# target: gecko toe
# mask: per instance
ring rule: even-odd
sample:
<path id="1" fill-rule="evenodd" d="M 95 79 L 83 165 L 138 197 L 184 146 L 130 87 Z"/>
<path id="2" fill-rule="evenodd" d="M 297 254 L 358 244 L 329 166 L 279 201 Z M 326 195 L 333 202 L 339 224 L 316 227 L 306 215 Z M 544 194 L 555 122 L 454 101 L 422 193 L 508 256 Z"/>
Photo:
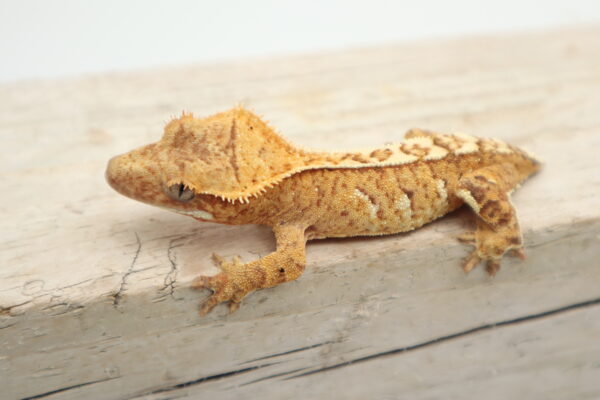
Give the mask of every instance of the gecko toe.
<path id="1" fill-rule="evenodd" d="M 466 232 L 457 236 L 458 241 L 469 244 L 475 244 L 476 240 L 475 232 Z"/>
<path id="2" fill-rule="evenodd" d="M 219 274 L 214 276 L 201 276 L 197 277 L 192 281 L 191 286 L 195 289 L 210 289 L 214 291 L 218 288 L 220 279 L 219 280 Z"/>
<path id="3" fill-rule="evenodd" d="M 518 257 L 519 259 L 524 260 L 526 259 L 526 255 L 523 248 L 521 247 L 522 248 L 514 249 L 510 250 L 509 254 L 514 257 Z"/>
<path id="4" fill-rule="evenodd" d="M 217 266 L 226 261 L 225 260 L 225 259 L 219 255 L 215 253 L 212 253 L 211 258 L 211 259 L 216 266 L 217 264 Z"/>
<path id="5" fill-rule="evenodd" d="M 213 253 L 211 258 L 215 266 L 219 267 L 222 271 L 226 271 L 229 269 L 238 267 L 243 265 L 242 261 L 240 257 L 236 255 L 236 256 L 232 257 L 231 261 L 229 261 L 217 254 Z"/>
<path id="6" fill-rule="evenodd" d="M 228 304 L 229 312 L 230 314 L 233 313 L 239 309 L 241 303 L 231 300 Z"/>
<path id="7" fill-rule="evenodd" d="M 496 274 L 500 268 L 500 260 L 489 260 L 487 261 L 486 270 L 490 276 L 495 276 Z"/>
<path id="8" fill-rule="evenodd" d="M 194 288 L 199 289 L 209 289 L 213 292 L 211 296 L 203 302 L 200 308 L 200 315 L 204 316 L 210 312 L 215 306 L 224 301 L 228 301 L 228 281 L 226 273 L 221 273 L 211 277 L 199 277 L 194 280 L 193 283 Z"/>
<path id="9" fill-rule="evenodd" d="M 208 288 L 208 279 L 209 277 L 204 276 L 201 276 L 194 278 L 191 283 L 191 288 L 202 290 L 200 289 Z"/>
<path id="10" fill-rule="evenodd" d="M 204 276 L 198 277 L 192 281 L 192 287 L 199 289 L 209 289 L 213 292 L 211 296 L 203 302 L 200 308 L 200 315 L 203 316 L 210 312 L 217 304 L 224 302 L 228 302 L 230 314 L 234 312 L 240 307 L 241 301 L 250 291 L 242 289 L 235 279 L 235 275 L 232 277 L 229 272 L 222 272 L 216 275 L 208 277 Z"/>
<path id="11" fill-rule="evenodd" d="M 207 300 L 203 302 L 198 313 L 202 316 L 206 316 L 219 302 L 218 298 L 214 294 L 207 299 Z"/>
<path id="12" fill-rule="evenodd" d="M 463 265 L 463 269 L 465 273 L 469 273 L 481 260 L 481 259 L 477 253 L 477 251 L 473 251 L 470 256 L 466 259 Z"/>

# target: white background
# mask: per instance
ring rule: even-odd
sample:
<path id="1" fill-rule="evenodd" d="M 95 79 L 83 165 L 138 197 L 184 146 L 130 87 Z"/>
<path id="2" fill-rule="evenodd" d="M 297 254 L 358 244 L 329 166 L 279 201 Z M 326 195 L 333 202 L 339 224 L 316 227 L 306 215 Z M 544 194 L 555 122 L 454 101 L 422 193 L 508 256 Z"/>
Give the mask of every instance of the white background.
<path id="1" fill-rule="evenodd" d="M 594 22 L 600 22 L 600 0 L 505 0 L 492 2 L 463 0 L 434 1 L 332 0 L 310 1 L 233 0 L 229 1 L 144 1 L 104 0 L 100 1 L 68 0 L 43 1 L 23 0 L 16 1 L 0 0 L 0 82 L 37 78 L 68 76 L 101 72 L 220 61 L 228 59 L 287 54 L 427 38 L 490 32 L 506 32 Z"/>

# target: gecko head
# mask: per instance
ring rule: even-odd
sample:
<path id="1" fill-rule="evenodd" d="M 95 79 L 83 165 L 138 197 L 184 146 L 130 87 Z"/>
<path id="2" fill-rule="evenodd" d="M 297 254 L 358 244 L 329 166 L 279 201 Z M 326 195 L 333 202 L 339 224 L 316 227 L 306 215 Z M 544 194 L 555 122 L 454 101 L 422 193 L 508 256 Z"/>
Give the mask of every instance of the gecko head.
<path id="1" fill-rule="evenodd" d="M 106 179 L 110 186 L 118 192 L 128 197 L 150 204 L 171 209 L 175 211 L 186 210 L 193 206 L 193 201 L 196 197 L 196 192 L 182 181 L 177 182 L 177 175 L 170 180 L 165 173 L 164 163 L 161 155 L 163 151 L 159 143 L 153 143 L 112 158 L 108 164 L 105 175 Z"/>
<path id="2" fill-rule="evenodd" d="M 105 173 L 106 179 L 110 186 L 118 192 L 126 196 L 139 201 L 203 220 L 215 220 L 214 213 L 207 211 L 207 207 L 213 210 L 216 199 L 212 196 L 201 196 L 196 190 L 186 183 L 180 175 L 174 173 L 169 161 L 163 159 L 165 151 L 159 142 L 147 145 L 129 152 L 112 158 L 109 162 Z"/>
<path id="3" fill-rule="evenodd" d="M 195 118 L 190 114 L 184 114 L 166 125 L 162 139 L 155 143 L 147 145 L 111 159 L 106 170 L 107 181 L 118 192 L 137 200 L 188 214 L 199 210 L 203 211 L 202 202 L 211 197 L 220 201 L 235 201 L 249 198 L 273 183 L 275 176 L 285 173 L 285 168 L 290 168 L 295 149 L 273 132 L 260 118 L 239 106 L 231 110 L 201 119 Z"/>
<path id="4" fill-rule="evenodd" d="M 198 184 L 196 177 L 208 177 L 214 179 L 215 169 L 205 165 L 200 167 L 197 160 L 209 158 L 207 146 L 202 147 L 197 144 L 208 140 L 206 130 L 188 125 L 195 120 L 191 115 L 183 114 L 181 118 L 172 121 L 166 125 L 162 139 L 155 143 L 149 144 L 112 158 L 109 162 L 105 173 L 106 179 L 110 186 L 118 192 L 136 200 L 184 214 L 206 219 L 213 219 L 211 214 L 205 210 L 206 196 L 201 195 L 203 186 Z"/>

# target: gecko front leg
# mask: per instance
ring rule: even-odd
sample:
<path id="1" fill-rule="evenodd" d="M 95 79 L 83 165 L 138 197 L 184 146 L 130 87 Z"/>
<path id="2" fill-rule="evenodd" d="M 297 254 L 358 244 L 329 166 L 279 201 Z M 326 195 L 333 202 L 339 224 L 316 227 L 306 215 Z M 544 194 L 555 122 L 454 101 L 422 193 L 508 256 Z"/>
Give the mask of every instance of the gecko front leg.
<path id="1" fill-rule="evenodd" d="M 281 224 L 273 228 L 277 244 L 276 251 L 258 260 L 242 264 L 237 256 L 231 263 L 217 256 L 213 257 L 222 271 L 216 275 L 211 277 L 200 276 L 193 281 L 192 287 L 200 289 L 211 289 L 214 293 L 201 305 L 200 314 L 205 315 L 213 309 L 219 303 L 228 301 L 230 313 L 237 310 L 243 298 L 250 293 L 256 290 L 272 287 L 285 282 L 297 279 L 304 271 L 306 262 L 305 257 L 305 247 L 306 243 L 305 228 L 295 225 Z"/>
<path id="2" fill-rule="evenodd" d="M 477 215 L 477 228 L 474 233 L 463 235 L 458 239 L 473 243 L 476 248 L 466 260 L 463 268 L 467 273 L 481 261 L 487 262 L 487 270 L 490 275 L 495 275 L 499 268 L 502 256 L 508 251 L 517 256 L 524 258 L 522 235 L 514 207 L 511 202 L 509 192 L 523 179 L 512 164 L 500 164 L 479 169 L 464 175 L 460 180 L 455 194 L 465 202 Z"/>

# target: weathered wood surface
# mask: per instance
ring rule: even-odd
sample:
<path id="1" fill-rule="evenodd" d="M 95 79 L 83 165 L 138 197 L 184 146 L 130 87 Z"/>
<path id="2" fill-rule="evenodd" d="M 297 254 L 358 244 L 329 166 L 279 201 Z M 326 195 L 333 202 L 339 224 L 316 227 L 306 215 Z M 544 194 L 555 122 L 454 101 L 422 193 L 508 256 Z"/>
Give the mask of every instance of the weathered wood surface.
<path id="1" fill-rule="evenodd" d="M 0 145 L 2 169 L 0 272 L 0 397 L 59 399 L 273 398 L 418 399 L 449 398 L 599 398 L 600 389 L 600 27 L 539 33 L 430 42 L 232 64 L 106 75 L 67 80 L 20 83 L 0 86 Z M 524 263 L 509 259 L 493 280 L 480 268 L 465 277 L 458 265 L 470 250 L 453 239 L 471 225 L 469 213 L 461 211 L 410 234 L 370 239 L 328 240 L 308 244 L 308 271 L 297 281 L 251 295 L 236 314 L 228 316 L 222 306 L 204 320 L 197 316 L 197 303 L 207 295 L 186 288 L 197 273 L 213 270 L 208 257 L 212 252 L 249 259 L 273 250 L 272 234 L 261 227 L 229 227 L 201 223 L 120 197 L 105 184 L 103 174 L 107 158 L 158 138 L 163 124 L 184 109 L 203 115 L 228 108 L 239 101 L 265 116 L 291 140 L 311 148 L 352 148 L 398 140 L 410 126 L 498 137 L 535 151 L 548 165 L 514 195 L 530 256 Z"/>

